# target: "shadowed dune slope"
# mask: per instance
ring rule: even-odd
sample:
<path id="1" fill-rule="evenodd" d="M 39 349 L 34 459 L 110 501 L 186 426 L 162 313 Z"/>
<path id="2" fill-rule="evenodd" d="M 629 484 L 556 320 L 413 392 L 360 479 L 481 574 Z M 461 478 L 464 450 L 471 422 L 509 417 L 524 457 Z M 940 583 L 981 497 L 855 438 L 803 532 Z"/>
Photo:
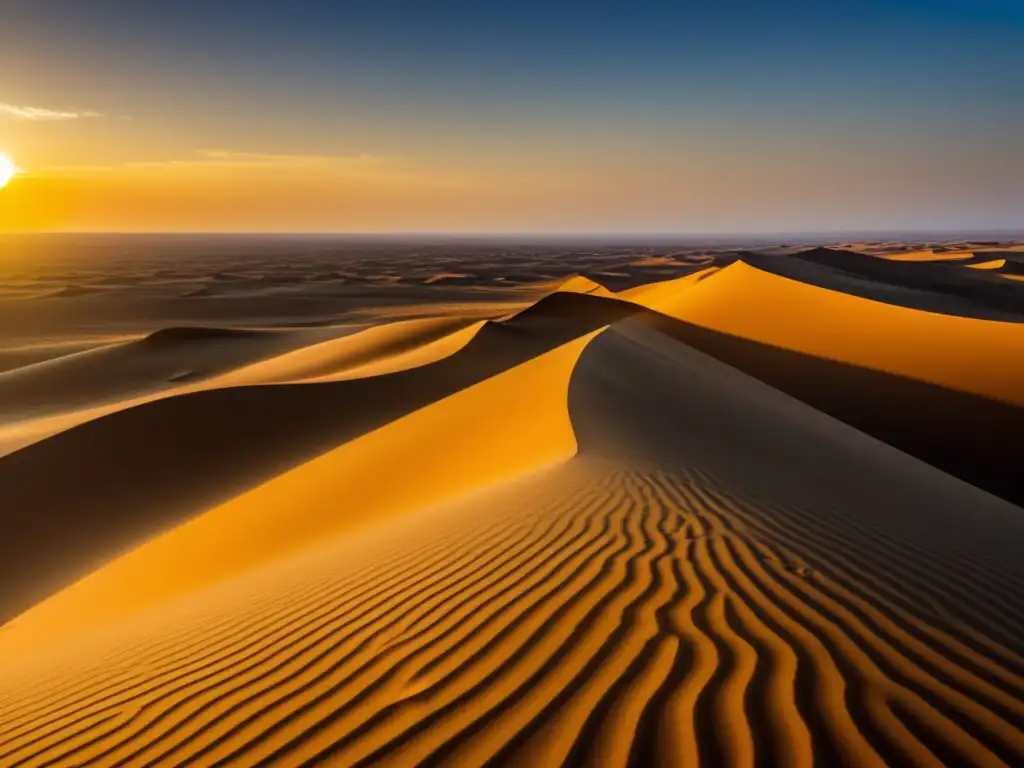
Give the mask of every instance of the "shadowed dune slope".
<path id="1" fill-rule="evenodd" d="M 0 373 L 0 456 L 108 414 L 161 398 L 219 386 L 224 372 L 258 363 L 330 338 L 351 333 L 354 329 L 345 326 L 286 331 L 264 331 L 193 327 L 172 327 L 138 338 Z"/>
<path id="2" fill-rule="evenodd" d="M 1019 276 L 1024 275 L 1024 254 L 1021 254 L 1022 259 L 1014 260 L 1004 260 L 1005 262 L 999 270 L 998 274 L 1001 276 L 1009 276 L 1007 275 Z"/>
<path id="3" fill-rule="evenodd" d="M 744 372 L 860 430 L 961 479 L 1024 507 L 1024 479 L 1019 470 L 1018 444 L 1024 431 L 1024 408 L 918 380 L 826 359 L 717 332 L 663 315 L 643 317 L 642 322 Z"/>
<path id="4" fill-rule="evenodd" d="M 87 636 L 12 663 L 0 654 L 0 763 L 41 764 L 634 765 L 1016 765 L 1024 755 L 1024 573 L 1018 557 L 1024 538 L 1021 510 L 943 474 L 633 320 L 625 320 L 587 344 L 569 380 L 568 411 L 579 454 L 570 460 L 438 508 L 407 514 L 365 536 L 345 536 Z M 438 446 L 430 429 L 381 446 L 373 461 L 400 461 Z M 451 397 L 449 404 L 488 386 L 500 387 L 506 402 L 524 393 L 505 388 L 510 379 L 563 353 L 564 347 Z M 274 501 L 301 521 L 324 501 L 299 495 Z M 431 406 L 375 433 L 401 430 L 437 407 Z M 568 359 L 539 378 L 563 386 Z M 543 444 L 569 447 L 560 425 Z M 566 409 L 564 389 L 550 404 Z"/>
<path id="5" fill-rule="evenodd" d="M 981 270 L 965 270 L 963 261 L 944 263 L 924 263 L 902 262 L 870 257 L 858 252 L 825 248 L 817 248 L 783 256 L 748 252 L 741 257 L 745 262 L 760 269 L 806 283 L 909 308 L 950 315 L 1016 322 L 1024 322 L 1024 309 L 1019 288 Z"/>
<path id="6" fill-rule="evenodd" d="M 61 339 L 32 342 L 0 347 L 0 375 L 17 369 L 73 354 L 103 347 L 116 343 L 133 340 L 131 336 L 115 335 L 87 336 L 80 339 Z"/>
<path id="7" fill-rule="evenodd" d="M 13 370 L 0 374 L 0 420 L 25 419 L 77 408 L 91 407 L 178 386 L 183 382 L 209 377 L 229 369 L 281 353 L 301 342 L 299 332 L 265 332 L 183 327 L 165 329 L 136 340 L 77 353 Z"/>
<path id="8" fill-rule="evenodd" d="M 193 392 L 132 407 L 80 425 L 0 459 L 0 496 L 6 504 L 0 523 L 0 579 L 5 585 L 0 601 L 0 621 L 8 619 L 116 555 L 167 528 L 356 437 L 540 355 L 637 311 L 636 305 L 579 294 L 554 293 L 508 321 L 487 323 L 461 350 L 444 359 L 416 368 L 375 377 L 327 383 L 236 387 Z"/>

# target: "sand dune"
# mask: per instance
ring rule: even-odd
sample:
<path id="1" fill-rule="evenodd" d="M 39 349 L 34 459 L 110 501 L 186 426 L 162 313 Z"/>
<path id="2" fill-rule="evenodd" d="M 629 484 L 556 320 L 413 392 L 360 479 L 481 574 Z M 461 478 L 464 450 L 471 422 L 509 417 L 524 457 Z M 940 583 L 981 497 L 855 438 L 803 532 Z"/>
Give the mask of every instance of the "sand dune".
<path id="1" fill-rule="evenodd" d="M 347 326 L 285 331 L 236 331 L 228 329 L 186 327 L 164 329 L 142 338 L 96 348 L 79 355 L 69 354 L 35 365 L 26 365 L 0 374 L 0 456 L 102 416 L 159 399 L 208 389 L 249 385 L 341 380 L 401 371 L 445 358 L 465 346 L 486 321 L 471 317 L 442 315 L 369 327 Z M 497 315 L 506 308 L 498 302 L 484 313 Z"/>
<path id="2" fill-rule="evenodd" d="M 55 339 L 35 341 L 12 345 L 0 350 L 0 374 L 20 368 L 54 359 L 75 353 L 132 340 L 132 337 L 102 335 L 104 336 L 88 336 L 84 338 L 71 340 L 63 339 Z"/>
<path id="3" fill-rule="evenodd" d="M 218 374 L 330 337 L 347 333 L 347 329 L 322 329 L 298 331 L 242 331 L 217 328 L 185 327 L 163 329 L 147 336 L 98 346 L 78 353 L 72 353 L 0 373 L 0 456 L 109 414 L 166 397 L 219 386 Z"/>
<path id="4" fill-rule="evenodd" d="M 853 765 L 1020 765 L 1024 757 L 1024 510 L 928 465 L 727 364 L 758 372 L 723 339 L 949 388 L 1012 410 L 1023 406 L 1021 368 L 1012 362 L 1024 326 L 910 309 L 791 279 L 741 261 L 618 292 L 576 276 L 531 306 L 495 320 L 452 315 L 387 323 L 344 336 L 280 335 L 288 344 L 270 353 L 261 334 L 229 361 L 215 332 L 173 331 L 147 340 L 199 359 L 215 355 L 224 367 L 187 386 L 89 420 L 0 459 L 0 585 L 0 765 Z M 130 371 L 141 340 L 63 361 L 68 370 Z M 167 377 L 160 373 L 130 385 L 149 388 Z M 120 396 L 100 386 L 90 396 Z"/>
<path id="5" fill-rule="evenodd" d="M 559 283 L 557 289 L 558 291 L 596 295 L 610 298 L 615 295 L 601 284 L 582 275 L 575 275 L 566 280 Z"/>
<path id="6" fill-rule="evenodd" d="M 589 334 L 393 422 L 302 465 L 209 512 L 121 558 L 8 625 L 11 632 L 35 644 L 70 627 L 78 629 L 229 577 L 368 520 L 377 522 L 411 508 L 424 507 L 571 456 L 576 446 L 564 407 L 564 394 L 575 359 L 588 339 Z M 383 480 L 396 463 L 404 468 L 400 482 Z M 504 404 L 496 418 L 489 415 L 494 401 Z M 185 561 L 195 564 L 187 570 L 175 567 Z M 444 450 L 423 451 L 433 444 Z"/>
<path id="7" fill-rule="evenodd" d="M 33 764 L 92 760 L 107 764 L 329 761 L 405 765 L 426 761 L 478 765 L 490 760 L 528 764 L 746 762 L 873 765 L 901 760 L 1010 764 L 1023 753 L 1020 645 L 1005 605 L 1021 588 L 1016 553 L 1024 525 L 1018 511 L 909 459 L 649 330 L 621 327 L 591 343 L 573 374 L 567 409 L 580 446 L 578 458 L 364 536 L 340 539 L 107 629 L 29 669 L 6 671 L 5 683 L 19 691 L 1 710 L 11 725 L 0 744 L 5 759 Z M 795 461 L 832 481 L 813 488 L 783 468 Z M 553 435 L 561 457 L 573 442 L 559 427 Z M 552 386 L 568 369 L 559 372 L 534 370 Z M 932 524 L 925 529 L 907 510 L 924 510 Z M 20 631 L 16 622 L 3 642 L 9 649 Z M 645 398 L 636 398 L 636 376 L 643 379 Z M 971 616 L 971 629 L 947 617 Z M 501 376 L 489 383 L 511 396 Z"/>
<path id="8" fill-rule="evenodd" d="M 663 313 L 697 325 L 763 343 L 925 381 L 1024 406 L 1024 362 L 1006 352 L 1024 346 L 1024 324 L 996 322 L 907 309 L 801 283 L 737 262 L 669 302 L 656 307 Z"/>
<path id="9" fill-rule="evenodd" d="M 218 378 L 212 385 L 219 386 L 338 380 L 361 375 L 378 375 L 423 365 L 448 356 L 465 346 L 485 322 L 456 317 L 439 317 L 396 322 L 370 328 L 354 334 L 299 348 L 289 353 L 235 370 Z"/>
<path id="10" fill-rule="evenodd" d="M 1006 259 L 993 259 L 991 260 L 977 262 L 965 265 L 968 268 L 980 270 L 998 270 L 1004 268 L 1007 263 Z"/>
<path id="11" fill-rule="evenodd" d="M 268 357 L 298 343 L 285 332 L 234 331 L 214 328 L 168 328 L 142 338 L 69 355 L 0 374 L 0 419 L 26 418 L 111 402 L 173 386 L 181 382 L 204 378 L 262 357 Z"/>
<path id="12" fill-rule="evenodd" d="M 75 285 L 70 285 L 48 294 L 46 298 L 75 298 L 85 296 L 92 296 L 103 293 L 105 289 L 100 287 Z"/>
<path id="13" fill-rule="evenodd" d="M 741 258 L 751 266 L 802 282 L 898 306 L 961 317 L 1017 322 L 1024 322 L 1024 314 L 1018 292 L 1014 287 L 982 271 L 962 269 L 966 261 L 951 263 L 918 263 L 894 261 L 882 258 L 865 258 L 863 253 L 821 247 L 798 252 L 786 257 L 757 253 L 744 253 Z"/>
<path id="14" fill-rule="evenodd" d="M 671 315 L 671 308 L 686 300 L 682 292 L 688 288 L 694 286 L 719 271 L 718 267 L 709 267 L 684 277 L 635 287 L 620 292 L 619 297 L 636 303 L 646 308 L 661 312 L 667 310 Z"/>
<path id="15" fill-rule="evenodd" d="M 955 251 L 943 252 L 937 252 L 933 250 L 923 250 L 919 251 L 901 252 L 883 254 L 882 257 L 888 260 L 902 262 L 928 262 L 961 261 L 973 259 L 974 254 L 971 252 L 959 252 Z"/>
<path id="16" fill-rule="evenodd" d="M 0 576 L 7 585 L 0 599 L 0 616 L 6 618 L 138 542 L 350 440 L 537 357 L 636 311 L 636 305 L 579 294 L 555 293 L 507 321 L 487 323 L 462 350 L 431 364 L 375 377 L 290 385 L 206 388 L 136 404 L 103 415 L 0 458 L 0 496 L 12 504 L 4 520 L 9 535 L 0 538 Z M 55 539 L 51 533 L 58 524 L 68 535 Z"/>

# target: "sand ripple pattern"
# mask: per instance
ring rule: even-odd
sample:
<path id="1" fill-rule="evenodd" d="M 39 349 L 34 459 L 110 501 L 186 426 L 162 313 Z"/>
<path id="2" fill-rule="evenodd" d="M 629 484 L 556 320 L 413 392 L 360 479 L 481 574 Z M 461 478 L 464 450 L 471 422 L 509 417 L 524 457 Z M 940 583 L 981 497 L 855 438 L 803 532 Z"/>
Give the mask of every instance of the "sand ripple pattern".
<path id="1" fill-rule="evenodd" d="M 488 499 L 488 519 L 473 514 L 473 501 L 447 514 L 431 533 L 398 540 L 370 566 L 348 567 L 343 552 L 325 551 L 240 600 L 206 601 L 202 613 L 109 644 L 104 651 L 66 660 L 60 672 L 5 671 L 0 679 L 0 765 L 666 765 L 1019 765 L 1024 757 L 1024 660 L 1014 649 L 1024 582 L 1008 583 L 1006 594 L 983 595 L 972 588 L 980 563 L 932 560 L 921 548 L 841 518 L 744 496 L 702 472 L 663 470 L 585 456 Z M 969 627 L 951 618 L 941 606 L 949 593 L 979 606 Z M 877 563 L 897 557 L 907 566 L 896 583 Z"/>

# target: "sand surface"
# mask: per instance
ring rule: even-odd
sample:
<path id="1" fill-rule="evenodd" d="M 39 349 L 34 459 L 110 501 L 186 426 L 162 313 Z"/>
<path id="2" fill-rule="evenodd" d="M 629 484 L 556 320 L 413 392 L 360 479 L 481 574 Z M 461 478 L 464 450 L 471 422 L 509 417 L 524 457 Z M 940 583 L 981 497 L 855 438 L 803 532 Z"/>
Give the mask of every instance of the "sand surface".
<path id="1" fill-rule="evenodd" d="M 132 262 L 133 284 L 114 266 L 87 272 L 111 294 L 54 295 L 23 275 L 17 298 L 38 321 L 7 329 L 7 370 L 0 370 L 0 672 L 0 765 L 954 765 L 1015 766 L 1024 758 L 1024 496 L 1015 478 L 1024 404 L 1023 324 L 1004 308 L 1016 243 L 845 244 L 836 250 L 708 248 L 531 250 L 520 258 L 432 254 L 428 270 L 317 259 L 304 270 L 275 253 L 190 269 Z M 177 297 L 162 304 L 152 283 L 212 288 L 194 301 L 213 302 L 189 321 Z M 390 285 L 325 302 L 322 282 Z M 76 287 L 91 284 L 79 266 L 60 277 Z M 243 283 L 244 302 L 209 295 Z"/>

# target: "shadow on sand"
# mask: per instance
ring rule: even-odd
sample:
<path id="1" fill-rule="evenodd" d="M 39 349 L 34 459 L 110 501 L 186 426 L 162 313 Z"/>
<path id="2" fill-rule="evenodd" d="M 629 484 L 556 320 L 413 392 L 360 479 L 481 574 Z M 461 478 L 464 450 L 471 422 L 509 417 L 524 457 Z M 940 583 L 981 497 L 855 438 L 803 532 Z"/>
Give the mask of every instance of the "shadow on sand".
<path id="1" fill-rule="evenodd" d="M 849 425 L 973 485 L 1020 506 L 1024 506 L 1024 474 L 1021 470 L 1019 439 L 1024 433 L 1024 408 L 919 381 L 775 347 L 706 329 L 664 315 L 648 314 L 638 320 L 765 383 Z"/>

